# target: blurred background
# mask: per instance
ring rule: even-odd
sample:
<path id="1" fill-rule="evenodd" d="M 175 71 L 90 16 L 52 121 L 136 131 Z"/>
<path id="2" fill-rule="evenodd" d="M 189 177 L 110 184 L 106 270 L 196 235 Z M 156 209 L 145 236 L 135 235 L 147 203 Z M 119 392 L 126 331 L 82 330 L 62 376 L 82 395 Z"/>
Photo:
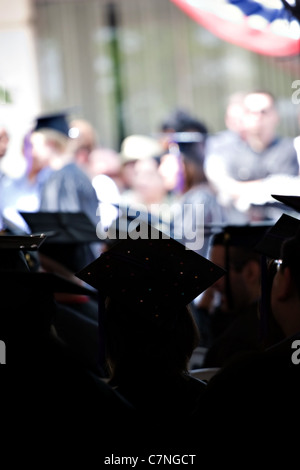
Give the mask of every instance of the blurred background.
<path id="1" fill-rule="evenodd" d="M 235 91 L 262 88 L 272 91 L 277 98 L 281 115 L 280 133 L 293 137 L 299 134 L 298 104 L 292 102 L 293 82 L 300 78 L 300 67 L 299 54 L 281 57 L 261 54 L 226 41 L 214 34 L 180 8 L 175 1 L 165 0 L 0 0 L 0 121 L 6 124 L 12 140 L 4 162 L 4 169 L 15 174 L 23 172 L 21 152 L 22 140 L 37 114 L 68 109 L 73 116 L 88 120 L 95 127 L 100 145 L 119 151 L 121 141 L 129 134 L 155 135 L 164 117 L 176 107 L 184 108 L 204 121 L 212 133 L 224 128 L 224 115 L 227 97 Z M 207 0 L 205 4 L 218 8 L 219 0 Z"/>

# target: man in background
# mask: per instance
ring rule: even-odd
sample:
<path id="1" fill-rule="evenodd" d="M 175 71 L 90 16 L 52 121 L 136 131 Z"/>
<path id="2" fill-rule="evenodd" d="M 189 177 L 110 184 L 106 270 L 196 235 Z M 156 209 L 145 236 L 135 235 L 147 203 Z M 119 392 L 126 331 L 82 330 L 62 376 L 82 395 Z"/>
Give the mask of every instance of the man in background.
<path id="1" fill-rule="evenodd" d="M 274 211 L 274 206 L 266 205 L 271 199 L 271 193 L 280 193 L 282 189 L 291 178 L 298 178 L 299 172 L 299 165 L 293 139 L 288 137 L 281 137 L 278 133 L 278 126 L 280 117 L 275 98 L 269 91 L 260 90 L 247 93 L 242 100 L 242 113 L 240 117 L 240 127 L 235 139 L 230 139 L 221 145 L 215 144 L 212 137 L 207 149 L 207 154 L 205 168 L 206 175 L 216 189 L 220 201 L 226 209 L 231 223 L 243 223 L 256 220 L 276 219 L 279 214 Z"/>

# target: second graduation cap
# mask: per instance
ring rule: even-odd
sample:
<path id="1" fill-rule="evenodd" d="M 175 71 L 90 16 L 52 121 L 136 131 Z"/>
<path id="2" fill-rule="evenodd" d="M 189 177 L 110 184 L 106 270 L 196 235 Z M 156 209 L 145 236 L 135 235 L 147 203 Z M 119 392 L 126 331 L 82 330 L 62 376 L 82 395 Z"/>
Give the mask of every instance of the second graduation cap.
<path id="1" fill-rule="evenodd" d="M 300 196 L 286 195 L 278 195 L 272 194 L 272 197 L 286 206 L 296 211 L 296 212 L 300 212 Z"/>
<path id="2" fill-rule="evenodd" d="M 128 233 L 128 238 L 118 242 L 108 250 L 100 255 L 100 257 L 76 274 L 81 279 L 98 290 L 104 296 L 118 296 L 120 301 L 130 305 L 138 304 L 147 306 L 188 304 L 207 288 L 223 276 L 225 271 L 208 260 L 191 250 L 186 249 L 184 245 L 158 230 L 146 224 L 140 224 L 138 233 L 136 230 Z"/>
<path id="3" fill-rule="evenodd" d="M 219 244 L 229 246 L 242 247 L 250 249 L 254 249 L 255 246 L 268 230 L 272 224 L 266 223 L 249 224 L 241 225 L 225 225 L 220 231 L 216 231 L 213 233 L 212 244 Z"/>
<path id="4" fill-rule="evenodd" d="M 82 212 L 21 212 L 20 213 L 30 228 L 31 232 L 44 232 L 47 236 L 47 244 L 75 244 L 99 242 L 99 238 L 97 237 L 96 228 L 87 215 Z"/>
<path id="5" fill-rule="evenodd" d="M 300 227 L 300 220 L 299 220 L 287 214 L 283 214 L 278 220 L 266 233 L 256 245 L 255 250 L 271 259 L 280 259 L 281 255 L 281 247 L 284 241 L 296 235 Z"/>
<path id="6" fill-rule="evenodd" d="M 60 113 L 55 113 L 39 116 L 36 120 L 36 124 L 33 131 L 40 131 L 45 129 L 49 129 L 54 130 L 63 134 L 69 138 L 69 125 L 65 113 L 59 112 Z"/>

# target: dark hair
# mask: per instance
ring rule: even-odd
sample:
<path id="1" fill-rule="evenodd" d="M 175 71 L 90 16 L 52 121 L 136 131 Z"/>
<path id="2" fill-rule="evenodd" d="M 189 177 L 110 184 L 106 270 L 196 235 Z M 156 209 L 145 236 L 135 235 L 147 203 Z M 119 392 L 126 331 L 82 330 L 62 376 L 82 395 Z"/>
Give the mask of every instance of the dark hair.
<path id="1" fill-rule="evenodd" d="M 161 124 L 161 130 L 165 132 L 171 130 L 174 132 L 185 132 L 190 131 L 199 132 L 206 135 L 208 132 L 206 125 L 197 118 L 191 115 L 187 112 L 181 109 L 175 109 Z"/>
<path id="2" fill-rule="evenodd" d="M 109 298 L 106 303 L 106 316 L 105 327 L 107 340 L 106 345 L 107 364 L 111 374 L 111 383 L 117 385 L 120 378 L 134 375 L 138 372 L 142 373 L 168 374 L 172 375 L 183 374 L 187 372 L 189 360 L 195 348 L 199 343 L 199 333 L 192 315 L 188 307 L 180 305 L 169 309 L 156 306 L 145 305 L 141 306 L 120 303 L 116 298 Z"/>

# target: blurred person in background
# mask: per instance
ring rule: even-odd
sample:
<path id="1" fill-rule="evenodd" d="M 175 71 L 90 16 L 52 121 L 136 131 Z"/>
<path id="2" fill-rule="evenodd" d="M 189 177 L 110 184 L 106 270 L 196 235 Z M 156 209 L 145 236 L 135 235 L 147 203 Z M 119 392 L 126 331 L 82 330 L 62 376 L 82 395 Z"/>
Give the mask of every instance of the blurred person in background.
<path id="1" fill-rule="evenodd" d="M 90 122 L 84 119 L 72 119 L 69 125 L 69 135 L 72 139 L 71 141 L 70 148 L 74 155 L 74 159 L 78 165 L 84 169 L 89 167 L 89 157 L 91 152 L 96 148 L 97 144 L 97 140 L 96 131 Z"/>
<path id="2" fill-rule="evenodd" d="M 285 177 L 299 177 L 299 165 L 293 139 L 288 137 L 281 137 L 278 133 L 278 128 L 280 117 L 275 98 L 269 91 L 261 90 L 256 90 L 247 93 L 242 100 L 242 112 L 240 118 L 241 128 L 235 139 L 227 141 L 222 145 L 208 145 L 205 167 L 206 175 L 217 191 L 220 202 L 227 210 L 231 223 L 244 223 L 248 221 L 272 219 L 279 215 L 274 212 L 274 207 L 265 206 L 270 200 L 274 188 L 284 184 Z"/>
<path id="3" fill-rule="evenodd" d="M 96 193 L 88 176 L 79 166 L 76 162 L 73 151 L 73 144 L 72 140 L 69 136 L 69 124 L 64 113 L 60 113 L 52 115 L 43 116 L 38 119 L 35 131 L 44 136 L 45 150 L 50 154 L 50 167 L 54 170 L 44 186 L 41 196 L 40 211 L 58 212 L 60 211 L 76 212 L 83 211 L 89 218 L 95 225 L 99 220 L 97 215 L 98 201 Z"/>
<path id="4" fill-rule="evenodd" d="M 134 134 L 126 137 L 122 142 L 120 152 L 122 187 L 121 192 L 124 197 L 129 198 L 135 173 L 135 165 L 138 161 L 149 158 L 157 158 L 159 159 L 163 152 L 163 148 L 158 139 L 145 135 Z"/>
<path id="5" fill-rule="evenodd" d="M 222 224 L 225 220 L 225 215 L 222 206 L 218 203 L 214 189 L 206 177 L 204 170 L 204 163 L 206 156 L 206 140 L 208 132 L 206 126 L 202 123 L 202 133 L 197 132 L 197 137 L 192 133 L 186 133 L 187 137 L 181 142 L 177 142 L 183 169 L 183 187 L 181 196 L 177 198 L 172 208 L 174 228 L 175 234 L 178 229 L 180 238 L 180 227 L 182 230 L 182 237 L 181 239 L 184 244 L 193 243 L 193 237 L 202 243 L 190 247 L 203 256 L 207 257 L 208 239 L 205 235 L 205 229 L 212 224 Z M 191 141 L 186 140 L 190 137 Z"/>
<path id="6" fill-rule="evenodd" d="M 89 156 L 89 163 L 87 171 L 97 195 L 99 203 L 99 208 L 100 222 L 103 230 L 106 230 L 118 216 L 118 204 L 120 203 L 122 183 L 121 172 L 121 163 L 119 154 L 112 149 L 99 146 L 92 151 Z"/>
<path id="7" fill-rule="evenodd" d="M 5 177 L 5 173 L 1 170 L 3 158 L 5 155 L 7 151 L 9 143 L 9 135 L 7 130 L 4 124 L 0 123 L 0 229 L 1 231 L 3 225 L 2 218 L 3 205 L 2 200 L 2 188 L 4 181 Z"/>
<path id="8" fill-rule="evenodd" d="M 42 190 L 44 184 L 52 171 L 50 167 L 50 155 L 45 149 L 44 135 L 38 133 L 29 131 L 24 137 L 22 150 L 26 164 L 25 174 L 17 178 L 7 176 L 3 182 L 1 197 L 2 213 L 5 225 L 11 230 L 15 232 L 20 230 L 25 232 L 30 233 L 29 227 L 19 213 L 19 211 L 34 212 L 39 210 Z"/>

